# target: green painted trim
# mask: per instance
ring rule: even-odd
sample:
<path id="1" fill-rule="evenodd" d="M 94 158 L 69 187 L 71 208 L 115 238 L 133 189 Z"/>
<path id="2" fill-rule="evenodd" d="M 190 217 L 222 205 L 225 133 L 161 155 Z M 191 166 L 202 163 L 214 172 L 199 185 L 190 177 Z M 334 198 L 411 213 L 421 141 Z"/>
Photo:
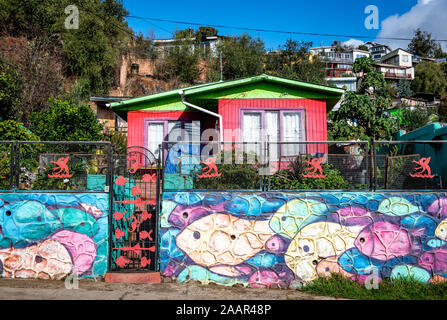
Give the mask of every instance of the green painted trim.
<path id="1" fill-rule="evenodd" d="M 186 96 L 194 96 L 195 99 L 208 98 L 216 99 L 225 97 L 234 99 L 241 98 L 242 91 L 241 87 L 252 88 L 249 95 L 242 98 L 289 98 L 310 98 L 333 99 L 340 99 L 345 90 L 338 88 L 313 84 L 267 75 L 261 75 L 253 77 L 223 82 L 211 83 L 180 89 L 173 90 L 161 93 L 127 100 L 110 104 L 111 108 L 116 110 L 118 113 L 128 111 L 142 110 L 142 108 L 147 109 L 148 103 L 152 101 L 157 101 L 157 105 L 161 106 L 163 102 L 161 100 L 172 98 L 176 100 L 180 101 L 179 90 L 183 90 Z M 263 82 L 264 88 L 259 89 L 259 82 Z M 284 89 L 278 86 L 284 86 Z M 285 97 L 283 93 L 287 93 Z"/>

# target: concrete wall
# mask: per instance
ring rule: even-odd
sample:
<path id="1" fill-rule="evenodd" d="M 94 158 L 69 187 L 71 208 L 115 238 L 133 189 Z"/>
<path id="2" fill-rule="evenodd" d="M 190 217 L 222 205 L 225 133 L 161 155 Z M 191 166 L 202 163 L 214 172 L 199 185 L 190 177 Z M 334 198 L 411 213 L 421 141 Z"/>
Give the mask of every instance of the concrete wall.
<path id="1" fill-rule="evenodd" d="M 108 247 L 108 221 L 109 199 L 108 194 L 102 193 L 81 193 L 77 194 L 49 193 L 1 193 L 0 198 L 0 271 L 2 277 L 18 278 L 61 279 L 68 275 L 75 274 L 85 278 L 97 278 L 105 275 L 107 269 Z"/>
<path id="2" fill-rule="evenodd" d="M 189 192 L 169 192 L 163 194 L 162 211 L 160 218 L 160 260 L 162 274 L 182 282 L 194 280 L 225 285 L 241 284 L 252 287 L 297 287 L 304 283 L 334 272 L 363 283 L 375 274 L 378 280 L 389 277 L 393 279 L 410 275 L 424 283 L 447 280 L 447 219 L 447 193 L 347 193 L 327 192 L 323 193 Z"/>

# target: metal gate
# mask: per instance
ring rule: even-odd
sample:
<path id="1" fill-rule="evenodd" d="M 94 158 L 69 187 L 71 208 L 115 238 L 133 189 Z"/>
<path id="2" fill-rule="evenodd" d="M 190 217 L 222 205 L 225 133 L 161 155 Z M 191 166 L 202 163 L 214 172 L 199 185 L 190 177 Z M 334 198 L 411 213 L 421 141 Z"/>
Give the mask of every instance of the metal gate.
<path id="1" fill-rule="evenodd" d="M 141 147 L 129 147 L 126 154 L 114 155 L 113 162 L 113 177 L 111 195 L 110 249 L 109 270 L 113 272 L 143 272 L 158 271 L 158 243 L 157 224 L 159 211 L 160 189 L 160 161 L 148 149 Z"/>

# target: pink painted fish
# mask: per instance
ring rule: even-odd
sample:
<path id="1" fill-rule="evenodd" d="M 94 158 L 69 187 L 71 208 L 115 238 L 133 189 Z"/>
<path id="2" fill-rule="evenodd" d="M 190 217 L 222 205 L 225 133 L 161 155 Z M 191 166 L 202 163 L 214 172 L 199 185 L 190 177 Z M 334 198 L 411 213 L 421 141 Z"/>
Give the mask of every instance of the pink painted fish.
<path id="1" fill-rule="evenodd" d="M 383 221 L 376 222 L 364 228 L 357 237 L 354 243 L 355 245 L 363 254 L 376 259 L 385 261 L 394 258 L 404 256 L 416 251 L 420 250 L 420 246 L 415 242 L 415 237 L 423 235 L 424 229 L 417 229 L 410 232 L 398 225 Z"/>
<path id="2" fill-rule="evenodd" d="M 352 226 L 361 225 L 365 226 L 374 222 L 372 214 L 367 210 L 365 208 L 353 206 L 349 206 L 338 210 L 338 211 L 331 215 L 335 222 L 348 226 Z"/>
<path id="3" fill-rule="evenodd" d="M 447 272 L 447 249 L 437 249 L 426 252 L 420 257 L 418 262 L 420 266 L 435 273 L 443 273 Z"/>
<path id="4" fill-rule="evenodd" d="M 96 246 L 93 240 L 89 237 L 83 234 L 78 233 L 66 230 L 63 230 L 51 236 L 51 239 L 58 241 L 66 247 L 70 253 L 72 258 L 73 266 L 72 273 L 80 275 L 85 273 L 86 271 L 90 269 L 96 257 Z"/>
<path id="5" fill-rule="evenodd" d="M 443 219 L 447 217 L 447 198 L 442 198 L 435 201 L 427 208 L 427 212 L 432 215 L 435 216 L 436 216 L 441 219 Z"/>
<path id="6" fill-rule="evenodd" d="M 264 271 L 258 271 L 253 274 L 249 279 L 249 287 L 260 288 L 264 288 L 272 286 L 283 287 L 284 285 L 282 280 L 281 279 L 284 275 L 285 277 L 285 272 L 278 275 L 278 274 L 272 271 L 266 270 L 262 270 Z"/>

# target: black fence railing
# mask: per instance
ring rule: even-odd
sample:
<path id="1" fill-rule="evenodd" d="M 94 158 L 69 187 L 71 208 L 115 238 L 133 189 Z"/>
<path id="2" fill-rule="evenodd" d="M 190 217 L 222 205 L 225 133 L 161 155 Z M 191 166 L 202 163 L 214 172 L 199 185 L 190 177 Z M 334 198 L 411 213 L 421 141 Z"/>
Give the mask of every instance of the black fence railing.
<path id="1" fill-rule="evenodd" d="M 163 167 L 163 191 L 190 190 L 207 190 L 212 191 L 229 190 L 282 191 L 288 190 L 301 191 L 335 190 L 348 191 L 401 190 L 441 190 L 446 188 L 447 180 L 447 157 L 447 141 L 374 141 L 370 143 L 366 141 L 327 141 L 305 142 L 210 142 L 165 142 L 158 147 L 162 151 Z"/>
<path id="2" fill-rule="evenodd" d="M 35 191 L 58 192 L 62 191 L 73 192 L 108 192 L 111 183 L 110 170 L 112 163 L 112 146 L 110 142 L 87 142 L 69 141 L 59 142 L 37 141 L 0 141 L 0 191 L 8 192 L 17 191 Z"/>

